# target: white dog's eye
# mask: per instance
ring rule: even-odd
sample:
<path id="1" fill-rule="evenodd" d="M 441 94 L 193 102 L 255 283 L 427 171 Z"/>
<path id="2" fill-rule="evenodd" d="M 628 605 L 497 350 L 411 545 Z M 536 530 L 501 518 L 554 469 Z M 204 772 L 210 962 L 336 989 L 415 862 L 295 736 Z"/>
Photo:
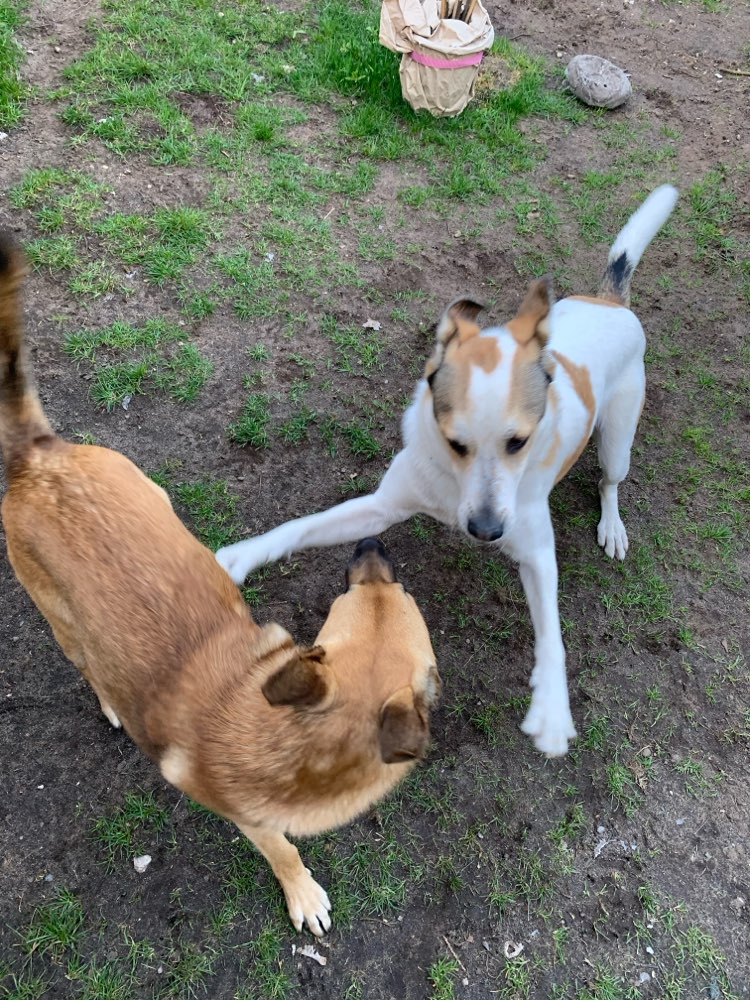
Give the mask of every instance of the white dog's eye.
<path id="1" fill-rule="evenodd" d="M 524 447 L 528 440 L 528 438 L 510 437 L 506 443 L 506 451 L 510 454 L 514 454 L 520 451 Z"/>
<path id="2" fill-rule="evenodd" d="M 448 439 L 448 443 L 454 452 L 461 457 L 465 457 L 468 453 L 469 450 L 467 446 L 455 440 Z"/>

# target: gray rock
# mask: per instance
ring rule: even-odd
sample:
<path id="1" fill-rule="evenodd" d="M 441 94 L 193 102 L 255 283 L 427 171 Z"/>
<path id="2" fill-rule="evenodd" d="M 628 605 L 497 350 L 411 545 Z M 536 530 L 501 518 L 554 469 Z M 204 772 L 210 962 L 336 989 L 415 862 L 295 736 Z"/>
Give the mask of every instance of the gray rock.
<path id="1" fill-rule="evenodd" d="M 599 56 L 584 54 L 580 54 L 572 58 L 566 68 L 566 79 L 571 90 L 580 100 L 590 106 L 612 109 L 624 104 L 631 95 L 632 90 L 630 82 L 625 72 L 613 63 Z"/>

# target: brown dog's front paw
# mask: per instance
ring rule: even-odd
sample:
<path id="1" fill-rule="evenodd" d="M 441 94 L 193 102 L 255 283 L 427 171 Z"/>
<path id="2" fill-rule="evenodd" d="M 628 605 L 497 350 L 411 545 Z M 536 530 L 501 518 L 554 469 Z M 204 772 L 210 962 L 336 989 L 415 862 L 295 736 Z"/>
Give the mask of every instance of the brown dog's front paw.
<path id="1" fill-rule="evenodd" d="M 331 925 L 331 919 L 329 913 L 331 906 L 327 893 L 312 877 L 311 872 L 305 868 L 304 874 L 292 883 L 284 886 L 284 891 L 291 920 L 297 931 L 301 931 L 305 922 L 313 934 L 319 937 L 329 930 Z"/>

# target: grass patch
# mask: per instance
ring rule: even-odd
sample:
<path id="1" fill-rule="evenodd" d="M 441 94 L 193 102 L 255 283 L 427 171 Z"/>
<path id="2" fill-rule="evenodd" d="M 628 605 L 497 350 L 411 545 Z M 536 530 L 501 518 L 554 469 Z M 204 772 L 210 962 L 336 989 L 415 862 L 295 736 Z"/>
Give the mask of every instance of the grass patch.
<path id="1" fill-rule="evenodd" d="M 27 6 L 25 2 L 16 2 L 16 0 L 0 0 L 0 130 L 14 127 L 20 123 L 24 114 L 23 103 L 27 94 L 27 88 L 21 80 L 20 68 L 24 60 L 24 50 L 15 37 L 16 30 L 23 24 L 23 12 Z"/>
<path id="2" fill-rule="evenodd" d="M 268 426 L 270 419 L 270 403 L 267 394 L 254 392 L 249 395 L 242 413 L 237 421 L 229 427 L 228 431 L 230 439 L 239 445 L 249 445 L 256 448 L 269 448 L 270 440 Z"/>
<path id="3" fill-rule="evenodd" d="M 22 938 L 22 949 L 28 957 L 49 954 L 53 959 L 61 959 L 66 952 L 75 951 L 82 933 L 84 921 L 84 913 L 80 902 L 74 894 L 65 888 L 59 888 L 55 899 L 36 910 L 29 926 Z"/>
<path id="4" fill-rule="evenodd" d="M 97 818 L 92 825 L 92 832 L 104 855 L 104 863 L 109 871 L 114 871 L 118 864 L 144 853 L 146 848 L 166 826 L 168 821 L 168 811 L 157 803 L 152 792 L 126 794 L 123 805 L 116 808 L 110 815 Z"/>
<path id="5" fill-rule="evenodd" d="M 690 212 L 689 222 L 696 244 L 696 260 L 705 263 L 714 273 L 728 266 L 738 276 L 745 301 L 750 304 L 750 241 L 740 238 L 732 232 L 737 220 L 738 193 L 730 184 L 730 170 L 722 165 L 706 174 L 702 180 L 692 186 L 688 193 Z"/>
<path id="6" fill-rule="evenodd" d="M 80 226 L 90 221 L 101 208 L 106 188 L 95 181 L 88 174 L 78 171 L 69 171 L 53 167 L 31 170 L 21 182 L 9 191 L 9 199 L 12 206 L 18 209 L 29 209 L 33 211 L 39 228 L 45 232 L 56 232 L 68 227 Z"/>
<path id="7" fill-rule="evenodd" d="M 460 969 L 459 963 L 454 959 L 444 957 L 437 960 L 428 971 L 428 978 L 431 988 L 430 1000 L 454 1000 L 455 994 L 455 982 Z"/>
<path id="8" fill-rule="evenodd" d="M 237 496 L 230 492 L 226 480 L 212 480 L 205 478 L 190 482 L 174 482 L 169 470 L 163 470 L 150 477 L 167 491 L 175 503 L 184 509 L 187 514 L 192 527 L 202 543 L 213 551 L 236 539 L 242 531 L 237 518 Z"/>
<path id="9" fill-rule="evenodd" d="M 178 402 L 190 402 L 196 398 L 213 371 L 213 364 L 203 357 L 193 343 L 186 343 L 189 334 L 184 328 L 161 320 L 150 320 L 142 327 L 135 327 L 119 321 L 100 331 L 81 330 L 67 336 L 64 347 L 67 354 L 80 363 L 87 363 L 93 367 L 94 377 L 90 391 L 92 398 L 110 412 L 116 405 L 127 405 L 133 396 L 144 393 L 149 382 L 156 388 L 164 390 Z M 130 356 L 124 361 L 113 361 L 123 354 Z"/>

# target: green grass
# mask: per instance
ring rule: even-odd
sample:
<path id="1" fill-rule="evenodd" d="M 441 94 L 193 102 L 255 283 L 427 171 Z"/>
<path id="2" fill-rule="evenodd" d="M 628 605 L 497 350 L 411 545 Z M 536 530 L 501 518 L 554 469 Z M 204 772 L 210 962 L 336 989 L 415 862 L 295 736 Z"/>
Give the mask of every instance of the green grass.
<path id="1" fill-rule="evenodd" d="M 270 408 L 268 396 L 263 393 L 254 392 L 249 395 L 239 419 L 229 427 L 228 431 L 230 439 L 240 445 L 249 445 L 255 448 L 264 448 L 269 447 L 270 441 L 268 426 L 270 419 Z"/>
<path id="2" fill-rule="evenodd" d="M 694 235 L 696 246 L 696 259 L 706 264 L 715 271 L 729 266 L 738 278 L 746 303 L 750 304 L 750 240 L 738 236 L 733 231 L 737 217 L 737 192 L 731 182 L 731 174 L 726 166 L 721 165 L 707 174 L 689 189 L 690 227 Z M 744 179 L 739 179 L 739 184 L 745 184 Z"/>
<path id="3" fill-rule="evenodd" d="M 140 266 L 151 283 L 161 287 L 166 281 L 176 281 L 182 277 L 187 267 L 194 263 L 202 251 L 206 249 L 216 236 L 210 217 L 205 211 L 191 206 L 159 209 L 151 216 L 127 215 L 116 213 L 97 222 L 92 229 L 100 236 L 107 251 L 130 267 Z"/>
<path id="4" fill-rule="evenodd" d="M 163 806 L 159 805 L 151 792 L 144 793 L 127 793 L 122 806 L 117 807 L 105 816 L 98 817 L 92 824 L 92 833 L 103 856 L 103 863 L 109 871 L 113 871 L 119 866 L 146 852 L 146 847 L 155 839 L 168 823 L 168 812 Z"/>
<path id="5" fill-rule="evenodd" d="M 172 482 L 170 478 L 163 474 L 154 477 L 170 494 L 178 505 L 186 510 L 192 527 L 202 543 L 214 551 L 234 540 L 241 533 L 237 515 L 237 497 L 229 491 L 228 484 L 222 480 L 211 480 L 206 478 L 191 482 Z"/>
<path id="6" fill-rule="evenodd" d="M 458 962 L 452 958 L 442 957 L 432 964 L 428 971 L 428 977 L 431 987 L 430 1000 L 454 1000 L 455 994 L 455 983 L 460 967 Z"/>
<path id="7" fill-rule="evenodd" d="M 60 888 L 52 901 L 40 907 L 35 911 L 29 927 L 23 934 L 21 944 L 24 953 L 29 956 L 50 954 L 53 958 L 60 959 L 67 952 L 74 952 L 81 937 L 84 921 L 84 913 L 80 902 L 76 895 L 64 888 Z"/>
<path id="8" fill-rule="evenodd" d="M 187 342 L 188 334 L 186 328 L 160 320 L 150 320 L 142 327 L 135 327 L 121 321 L 99 331 L 81 330 L 67 335 L 64 347 L 67 354 L 78 362 L 92 366 L 94 376 L 90 390 L 92 398 L 109 411 L 135 396 L 146 392 L 149 385 L 165 391 L 175 400 L 182 403 L 194 401 L 213 372 L 213 364 L 202 356 L 195 345 Z M 124 361 L 113 360 L 124 354 L 129 358 Z"/>
<path id="9" fill-rule="evenodd" d="M 54 236 L 38 239 L 27 244 L 25 248 L 26 254 L 31 264 L 39 268 L 47 268 L 51 271 L 70 269 L 77 267 L 80 261 L 76 239 L 66 234 L 59 234 Z"/>
<path id="10" fill-rule="evenodd" d="M 26 970 L 19 975 L 9 974 L 6 981 L 3 985 L 4 971 L 0 966 L 0 986 L 3 990 L 3 1000 L 41 1000 L 49 993 L 50 981 L 41 976 L 35 975 Z"/>
<path id="11" fill-rule="evenodd" d="M 17 126 L 24 118 L 24 103 L 28 89 L 21 80 L 20 69 L 24 59 L 24 51 L 15 34 L 23 23 L 23 14 L 28 4 L 22 0 L 0 0 L 0 130 L 6 130 Z"/>
<path id="12" fill-rule="evenodd" d="M 43 232 L 55 232 L 67 227 L 79 226 L 90 221 L 101 208 L 106 188 L 81 171 L 70 171 L 52 167 L 30 170 L 18 185 L 10 189 L 8 197 L 13 208 L 33 210 L 39 227 Z"/>

